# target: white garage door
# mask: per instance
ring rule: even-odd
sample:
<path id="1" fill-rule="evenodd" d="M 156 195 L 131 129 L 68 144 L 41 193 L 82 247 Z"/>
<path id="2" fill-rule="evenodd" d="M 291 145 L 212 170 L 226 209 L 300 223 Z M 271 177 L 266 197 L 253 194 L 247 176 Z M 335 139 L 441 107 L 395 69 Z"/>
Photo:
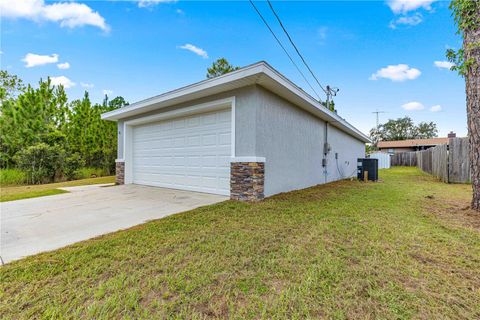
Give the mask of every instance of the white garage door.
<path id="1" fill-rule="evenodd" d="M 203 192 L 226 195 L 230 195 L 230 168 L 231 146 L 231 110 L 218 111 L 187 116 L 133 127 L 133 166 L 133 183 L 138 184 Z"/>

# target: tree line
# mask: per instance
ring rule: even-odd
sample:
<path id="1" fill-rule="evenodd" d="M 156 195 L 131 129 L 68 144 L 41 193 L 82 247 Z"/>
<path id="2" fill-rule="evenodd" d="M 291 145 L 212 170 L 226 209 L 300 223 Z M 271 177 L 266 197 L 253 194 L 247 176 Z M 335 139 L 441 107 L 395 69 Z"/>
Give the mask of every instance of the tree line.
<path id="1" fill-rule="evenodd" d="M 25 183 L 45 183 L 62 180 L 67 180 L 79 178 L 80 170 L 84 167 L 99 169 L 105 174 L 109 175 L 115 172 L 115 160 L 117 153 L 117 130 L 116 123 L 101 120 L 101 114 L 128 105 L 124 98 L 120 96 L 110 100 L 106 95 L 102 103 L 93 103 L 90 99 L 87 90 L 81 99 L 69 101 L 63 86 L 53 86 L 49 78 L 40 80 L 37 88 L 26 84 L 17 76 L 9 73 L 5 70 L 0 70 L 0 169 L 17 169 L 26 175 Z M 239 67 L 231 65 L 225 58 L 220 58 L 213 63 L 211 67 L 207 69 L 207 78 L 212 78 L 239 69 Z"/>
<path id="2" fill-rule="evenodd" d="M 389 119 L 386 123 L 377 125 L 379 126 L 370 130 L 370 137 L 375 147 L 379 141 L 390 141 L 414 139 L 425 139 L 437 137 L 438 133 L 437 125 L 433 122 L 421 122 L 416 125 L 410 117 L 406 116 L 405 117 L 396 119 Z"/>
<path id="3" fill-rule="evenodd" d="M 69 101 L 63 86 L 52 86 L 50 79 L 39 81 L 38 87 L 34 87 L 29 84 L 25 85 L 21 79 L 3 70 L 0 73 L 0 168 L 17 168 L 26 172 L 30 183 L 38 183 L 49 182 L 62 179 L 74 179 L 77 170 L 83 167 L 101 168 L 106 174 L 113 174 L 117 147 L 116 123 L 101 120 L 101 114 L 124 106 L 129 104 L 121 96 L 110 100 L 106 95 L 102 103 L 92 103 L 87 91 L 81 99 Z"/>

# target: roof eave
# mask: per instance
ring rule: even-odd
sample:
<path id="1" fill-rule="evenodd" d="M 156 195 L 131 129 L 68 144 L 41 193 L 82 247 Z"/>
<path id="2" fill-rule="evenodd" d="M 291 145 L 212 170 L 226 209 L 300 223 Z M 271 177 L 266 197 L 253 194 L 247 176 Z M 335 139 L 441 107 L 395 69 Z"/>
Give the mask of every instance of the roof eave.
<path id="1" fill-rule="evenodd" d="M 104 120 L 117 121 L 132 116 L 144 113 L 143 109 L 149 106 L 158 105 L 164 103 L 173 102 L 159 108 L 179 103 L 174 101 L 180 97 L 184 97 L 183 100 L 188 101 L 188 96 L 192 94 L 201 92 L 218 86 L 224 83 L 230 83 L 237 80 L 246 78 L 260 73 L 263 69 L 264 62 L 259 63 L 253 64 L 232 72 L 210 79 L 208 79 L 161 94 L 153 97 L 142 100 L 125 107 L 102 114 L 101 117 Z"/>
<path id="2" fill-rule="evenodd" d="M 319 101 L 316 100 L 272 67 L 267 63 L 262 61 L 215 78 L 206 80 L 187 86 L 147 99 L 138 102 L 122 108 L 102 114 L 102 119 L 106 120 L 115 121 L 165 107 L 195 99 L 202 95 L 207 96 L 216 90 L 220 90 L 224 86 L 224 91 L 228 90 L 229 85 L 239 82 L 239 87 L 244 86 L 249 83 L 248 80 L 253 84 L 257 84 L 271 90 L 284 98 L 293 102 L 319 118 L 330 123 L 341 130 L 346 132 L 365 143 L 372 143 L 369 138 L 338 115 L 322 106 Z M 274 90 L 279 86 L 287 90 Z"/>

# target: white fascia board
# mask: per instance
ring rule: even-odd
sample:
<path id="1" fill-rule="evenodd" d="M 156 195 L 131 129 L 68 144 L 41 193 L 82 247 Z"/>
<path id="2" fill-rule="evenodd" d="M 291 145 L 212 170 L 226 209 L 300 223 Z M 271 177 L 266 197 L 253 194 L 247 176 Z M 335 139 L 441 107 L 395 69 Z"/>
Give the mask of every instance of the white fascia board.
<path id="1" fill-rule="evenodd" d="M 230 160 L 231 163 L 238 162 L 266 162 L 266 158 L 264 157 L 246 156 L 240 156 L 238 157 L 232 157 Z"/>
<path id="2" fill-rule="evenodd" d="M 152 115 L 144 117 L 140 117 L 129 121 L 125 121 L 125 124 L 131 126 L 158 121 L 179 117 L 186 116 L 197 113 L 207 112 L 219 110 L 226 108 L 230 108 L 234 102 L 235 97 L 228 97 L 228 98 L 212 101 L 196 105 L 186 107 Z"/>

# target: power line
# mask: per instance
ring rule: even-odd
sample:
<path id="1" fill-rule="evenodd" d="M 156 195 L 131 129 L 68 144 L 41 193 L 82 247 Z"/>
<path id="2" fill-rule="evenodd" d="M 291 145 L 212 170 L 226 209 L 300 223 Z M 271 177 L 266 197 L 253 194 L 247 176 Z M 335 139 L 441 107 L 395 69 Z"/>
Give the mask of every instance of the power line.
<path id="1" fill-rule="evenodd" d="M 283 24 L 279 16 L 278 16 L 271 3 L 270 0 L 267 0 L 268 3 L 270 8 L 275 16 L 281 27 L 299 56 L 304 64 L 307 68 L 315 80 L 316 82 L 324 92 L 328 95 L 327 90 L 322 86 L 310 67 L 309 66 L 290 36 Z"/>
<path id="2" fill-rule="evenodd" d="M 267 22 L 262 15 L 255 5 L 252 0 L 249 0 L 249 1 L 263 22 L 269 30 L 278 43 L 290 60 L 297 70 L 302 76 L 305 81 L 309 86 L 315 94 L 321 103 L 321 98 L 315 90 L 302 72 L 298 66 L 294 61 L 288 52 L 282 44 L 274 32 L 270 27 Z"/>

